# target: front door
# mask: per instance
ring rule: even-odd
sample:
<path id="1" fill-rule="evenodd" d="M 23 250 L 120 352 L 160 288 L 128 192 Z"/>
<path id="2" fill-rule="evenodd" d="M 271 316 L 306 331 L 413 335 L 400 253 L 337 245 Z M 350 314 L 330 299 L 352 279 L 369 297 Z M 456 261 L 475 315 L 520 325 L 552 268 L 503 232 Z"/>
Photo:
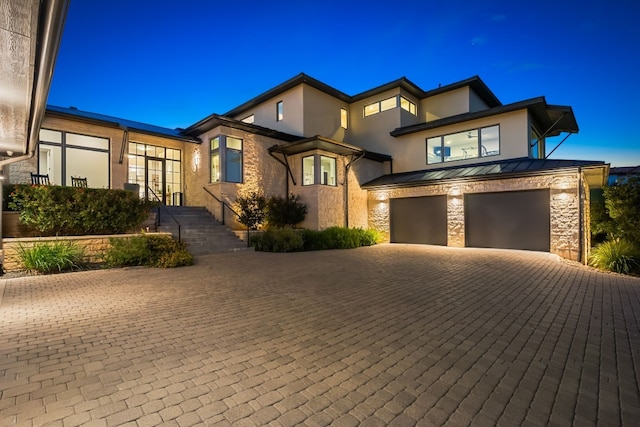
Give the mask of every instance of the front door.
<path id="1" fill-rule="evenodd" d="M 148 200 L 160 201 L 161 203 L 166 204 L 165 177 L 165 159 L 146 157 L 146 185 L 148 193 L 146 196 Z"/>

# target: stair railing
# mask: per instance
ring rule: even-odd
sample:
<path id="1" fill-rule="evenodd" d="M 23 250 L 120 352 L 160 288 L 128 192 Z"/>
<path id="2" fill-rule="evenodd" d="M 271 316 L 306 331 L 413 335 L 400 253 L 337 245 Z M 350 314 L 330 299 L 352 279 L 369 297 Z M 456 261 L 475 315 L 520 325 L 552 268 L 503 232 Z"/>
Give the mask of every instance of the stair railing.
<path id="1" fill-rule="evenodd" d="M 221 200 L 207 189 L 206 187 L 203 187 L 203 190 L 216 200 L 220 204 L 221 208 L 221 220 L 222 224 L 225 224 L 225 207 L 231 211 L 235 216 L 235 217 L 239 218 L 239 214 L 229 205 L 225 202 Z M 250 230 L 247 226 L 247 246 L 250 246 Z"/>
<path id="2" fill-rule="evenodd" d="M 147 185 L 147 190 L 152 194 L 155 199 L 159 204 L 157 212 L 156 223 L 156 229 L 161 223 L 161 209 L 165 209 L 166 212 L 177 225 L 178 227 L 178 242 L 181 242 L 181 225 L 178 220 L 174 217 L 155 192 Z"/>

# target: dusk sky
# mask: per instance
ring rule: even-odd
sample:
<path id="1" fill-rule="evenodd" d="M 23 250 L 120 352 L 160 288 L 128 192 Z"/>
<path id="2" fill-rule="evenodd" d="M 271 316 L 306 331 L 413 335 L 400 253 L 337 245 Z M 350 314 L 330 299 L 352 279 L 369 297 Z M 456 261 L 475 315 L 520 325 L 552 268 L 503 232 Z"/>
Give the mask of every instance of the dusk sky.
<path id="1" fill-rule="evenodd" d="M 640 165 L 640 4 L 637 0 L 545 1 L 396 1 L 374 2 L 336 1 L 295 1 L 121 0 L 71 0 L 48 103 L 172 128 L 189 126 L 211 113 L 223 113 L 302 72 L 352 96 L 404 76 L 426 91 L 478 75 L 504 104 L 544 95 L 549 104 L 572 106 L 581 132 L 568 138 L 551 156 L 558 159 L 604 160 L 614 166 Z M 547 142 L 548 151 L 562 140 L 554 137 Z"/>

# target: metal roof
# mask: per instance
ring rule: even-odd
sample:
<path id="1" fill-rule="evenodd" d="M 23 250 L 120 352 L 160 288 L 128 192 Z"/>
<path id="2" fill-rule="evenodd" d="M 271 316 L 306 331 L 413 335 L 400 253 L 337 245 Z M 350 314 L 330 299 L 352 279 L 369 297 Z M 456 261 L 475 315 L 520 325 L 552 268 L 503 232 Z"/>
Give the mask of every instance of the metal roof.
<path id="1" fill-rule="evenodd" d="M 70 108 L 48 105 L 46 113 L 51 116 L 57 116 L 82 120 L 141 133 L 181 140 L 184 141 L 197 143 L 202 142 L 197 138 L 189 136 L 182 133 L 182 129 L 172 129 L 148 124 L 129 120 L 86 111 L 82 111 L 75 108 Z"/>
<path id="2" fill-rule="evenodd" d="M 577 133 L 579 129 L 571 106 L 565 106 L 551 105 L 547 104 L 544 97 L 538 97 L 506 105 L 502 105 L 484 110 L 461 114 L 427 122 L 395 129 L 390 134 L 395 137 L 401 136 L 445 126 L 497 115 L 527 108 L 537 122 L 544 130 L 551 129 L 545 136 L 556 136 L 562 132 Z"/>
<path id="3" fill-rule="evenodd" d="M 601 161 L 561 160 L 519 158 L 517 159 L 503 160 L 470 165 L 448 167 L 385 175 L 363 184 L 362 188 L 370 189 L 377 188 L 421 186 L 438 183 L 444 180 L 463 180 L 494 179 L 525 175 L 539 174 L 564 169 L 574 169 L 584 167 L 607 167 L 605 163 Z"/>

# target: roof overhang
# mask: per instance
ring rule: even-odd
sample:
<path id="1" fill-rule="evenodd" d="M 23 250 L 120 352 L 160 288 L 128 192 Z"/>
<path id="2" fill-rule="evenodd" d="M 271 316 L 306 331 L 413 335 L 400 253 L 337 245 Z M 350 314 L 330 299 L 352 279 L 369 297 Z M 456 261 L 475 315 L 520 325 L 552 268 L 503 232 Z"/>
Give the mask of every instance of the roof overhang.
<path id="1" fill-rule="evenodd" d="M 0 156 L 6 157 L 3 163 L 12 162 L 20 154 L 34 153 L 37 145 L 39 128 L 44 116 L 46 104 L 68 8 L 69 0 L 10 0 L 2 4 L 9 7 L 0 7 L 0 72 L 3 77 L 0 81 Z"/>
<path id="2" fill-rule="evenodd" d="M 539 97 L 475 112 L 461 114 L 427 122 L 409 126 L 397 128 L 391 132 L 391 136 L 397 137 L 418 132 L 489 117 L 520 110 L 526 109 L 540 127 L 542 131 L 547 131 L 544 136 L 556 136 L 563 132 L 577 133 L 579 129 L 572 108 L 568 106 L 548 105 L 544 97 Z"/>
<path id="3" fill-rule="evenodd" d="M 582 168 L 583 175 L 588 184 L 590 188 L 600 188 L 607 184 L 610 168 L 610 164 L 601 164 L 603 165 L 587 166 Z"/>
<path id="4" fill-rule="evenodd" d="M 302 139 L 302 137 L 278 131 L 264 127 L 248 123 L 247 123 L 224 116 L 216 114 L 212 114 L 204 119 L 182 131 L 182 134 L 194 137 L 199 136 L 218 126 L 225 126 L 236 129 L 284 141 L 296 141 Z"/>
<path id="5" fill-rule="evenodd" d="M 297 141 L 286 144 L 276 145 L 269 148 L 270 153 L 279 153 L 288 156 L 316 150 L 320 150 L 331 153 L 343 156 L 351 156 L 362 157 L 366 159 L 381 162 L 389 161 L 393 158 L 389 155 L 368 151 L 356 146 L 337 141 L 318 135 L 310 138 L 301 139 Z"/>

